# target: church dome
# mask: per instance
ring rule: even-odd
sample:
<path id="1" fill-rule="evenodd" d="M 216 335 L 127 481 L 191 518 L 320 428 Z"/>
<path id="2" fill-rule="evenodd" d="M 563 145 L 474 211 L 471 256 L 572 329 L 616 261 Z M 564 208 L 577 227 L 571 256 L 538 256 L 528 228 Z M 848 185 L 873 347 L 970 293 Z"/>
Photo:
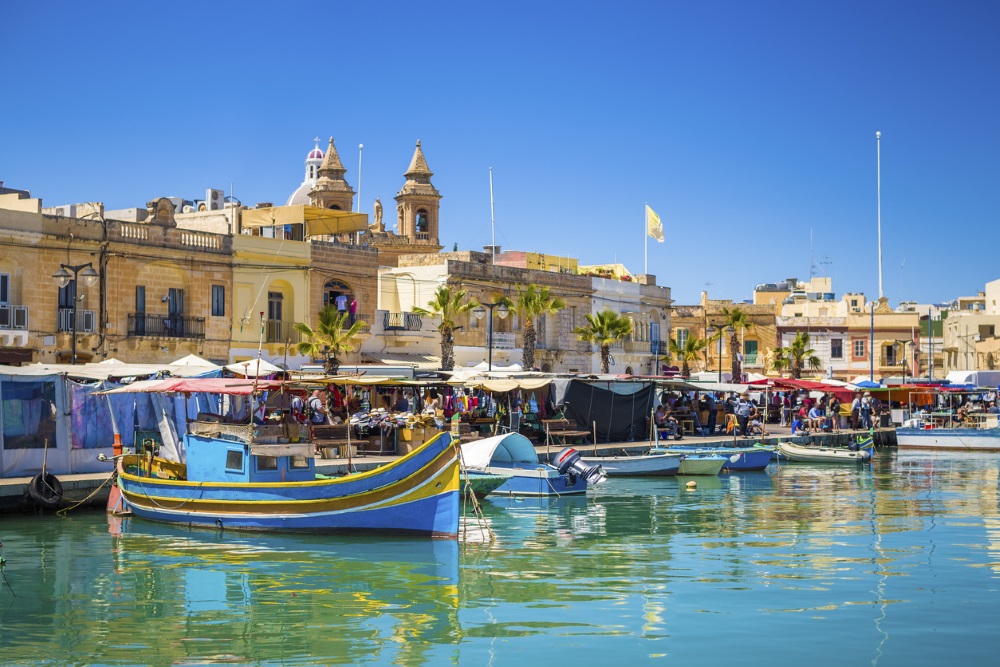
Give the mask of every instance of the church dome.
<path id="1" fill-rule="evenodd" d="M 324 158 L 324 154 L 322 150 L 317 146 L 308 153 L 306 160 L 321 160 Z"/>

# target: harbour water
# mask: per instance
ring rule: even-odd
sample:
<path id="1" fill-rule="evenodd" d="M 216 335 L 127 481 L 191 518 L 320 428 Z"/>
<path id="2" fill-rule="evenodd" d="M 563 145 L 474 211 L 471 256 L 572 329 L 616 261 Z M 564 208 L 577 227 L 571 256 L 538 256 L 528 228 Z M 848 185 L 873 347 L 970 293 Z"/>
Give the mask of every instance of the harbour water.
<path id="1" fill-rule="evenodd" d="M 0 580 L 0 665 L 518 665 L 848 665 L 995 664 L 1000 646 L 1000 487 L 1000 456 L 973 454 L 881 453 L 872 467 L 788 464 L 767 471 L 697 479 L 697 490 L 687 490 L 685 478 L 609 481 L 586 496 L 546 502 L 503 499 L 483 503 L 495 543 L 472 521 L 460 542 L 256 535 L 195 531 L 129 520 L 110 523 L 102 512 L 74 512 L 66 518 L 15 516 L 0 520 L 6 583 Z"/>

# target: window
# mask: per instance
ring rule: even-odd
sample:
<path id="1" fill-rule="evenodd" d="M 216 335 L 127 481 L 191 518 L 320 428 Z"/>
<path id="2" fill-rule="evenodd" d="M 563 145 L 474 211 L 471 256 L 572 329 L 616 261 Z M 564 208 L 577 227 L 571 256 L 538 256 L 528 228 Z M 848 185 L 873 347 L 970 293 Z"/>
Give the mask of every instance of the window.
<path id="1" fill-rule="evenodd" d="M 135 309 L 137 313 L 144 313 L 146 310 L 146 293 L 145 286 L 141 285 L 136 285 L 136 304 Z"/>
<path id="2" fill-rule="evenodd" d="M 758 359 L 758 341 L 754 340 L 746 340 L 744 343 L 744 359 L 745 363 L 752 365 L 757 363 Z"/>
<path id="3" fill-rule="evenodd" d="M 865 358 L 866 354 L 865 339 L 853 339 L 853 354 L 854 358 Z"/>
<path id="4" fill-rule="evenodd" d="M 292 469 L 305 469 L 309 468 L 309 459 L 304 456 L 290 456 L 290 462 L 289 467 Z"/>
<path id="5" fill-rule="evenodd" d="M 212 285 L 211 296 L 211 316 L 225 316 L 225 287 L 222 285 Z"/>
<path id="6" fill-rule="evenodd" d="M 831 339 L 831 351 L 830 355 L 832 359 L 843 359 L 843 339 Z"/>
<path id="7" fill-rule="evenodd" d="M 277 458 L 272 456 L 263 456 L 259 455 L 254 457 L 256 461 L 256 465 L 257 471 L 276 471 L 278 468 Z"/>
<path id="8" fill-rule="evenodd" d="M 428 233 L 428 215 L 427 210 L 421 209 L 416 212 L 415 227 L 415 231 L 418 233 Z"/>
<path id="9" fill-rule="evenodd" d="M 884 352 L 885 361 L 884 365 L 892 366 L 898 364 L 897 354 L 896 349 L 894 344 L 885 345 Z"/>
<path id="10" fill-rule="evenodd" d="M 228 450 L 226 456 L 226 471 L 243 472 L 243 452 L 239 450 Z"/>
<path id="11" fill-rule="evenodd" d="M 677 328 L 675 333 L 678 348 L 682 349 L 684 348 L 689 337 L 689 330 L 686 328 Z"/>
<path id="12" fill-rule="evenodd" d="M 268 319 L 272 321 L 283 321 L 283 294 L 280 292 L 268 292 Z"/>
<path id="13" fill-rule="evenodd" d="M 7 305 L 9 302 L 9 274 L 4 273 L 0 273 L 0 305 Z"/>

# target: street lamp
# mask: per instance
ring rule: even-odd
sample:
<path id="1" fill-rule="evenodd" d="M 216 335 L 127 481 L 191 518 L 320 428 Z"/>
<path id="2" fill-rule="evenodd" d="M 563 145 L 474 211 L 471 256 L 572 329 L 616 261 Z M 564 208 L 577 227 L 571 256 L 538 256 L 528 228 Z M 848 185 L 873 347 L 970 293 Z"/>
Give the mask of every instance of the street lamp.
<path id="1" fill-rule="evenodd" d="M 903 376 L 903 385 L 906 385 L 906 345 L 914 343 L 912 339 L 902 340 L 898 339 L 894 341 L 894 347 L 897 352 L 901 350 L 902 351 L 900 364 L 902 364 Z"/>
<path id="2" fill-rule="evenodd" d="M 488 372 L 492 372 L 493 327 L 493 313 L 496 308 L 497 314 L 501 319 L 505 319 L 509 312 L 506 302 L 502 301 L 496 301 L 498 302 L 482 304 L 472 311 L 477 320 L 481 320 L 486 314 L 486 308 L 489 308 L 488 333 Z"/>
<path id="3" fill-rule="evenodd" d="M 706 332 L 710 337 L 718 332 L 718 381 L 722 383 L 722 334 L 724 333 L 731 336 L 736 331 L 732 326 L 728 326 L 723 329 L 721 324 L 717 324 L 713 323 L 706 327 Z"/>
<path id="4" fill-rule="evenodd" d="M 81 278 L 84 284 L 89 287 L 97 283 L 99 276 L 90 263 L 79 265 L 71 265 L 61 264 L 59 269 L 52 276 L 59 288 L 65 288 L 72 282 L 74 286 L 72 293 L 71 332 L 71 364 L 75 365 L 77 361 L 76 348 L 77 322 L 77 313 L 78 297 L 76 287 L 77 277 Z"/>

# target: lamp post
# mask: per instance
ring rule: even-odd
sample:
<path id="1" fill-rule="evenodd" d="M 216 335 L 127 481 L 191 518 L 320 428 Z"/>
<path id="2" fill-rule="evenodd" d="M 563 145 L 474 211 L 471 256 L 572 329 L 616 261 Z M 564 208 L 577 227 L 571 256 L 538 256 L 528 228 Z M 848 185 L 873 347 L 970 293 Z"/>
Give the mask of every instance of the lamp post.
<path id="1" fill-rule="evenodd" d="M 77 324 L 77 313 L 78 297 L 76 287 L 78 276 L 87 287 L 95 285 L 99 278 L 99 274 L 93 268 L 91 263 L 79 265 L 71 265 L 61 264 L 59 269 L 52 276 L 59 288 L 65 288 L 72 282 L 74 286 L 72 296 L 71 327 L 71 364 L 75 365 L 77 361 L 76 346 Z"/>
<path id="2" fill-rule="evenodd" d="M 508 315 L 509 309 L 505 301 L 498 301 L 497 302 L 482 304 L 472 311 L 477 320 L 481 320 L 486 314 L 486 309 L 489 308 L 488 333 L 488 372 L 492 372 L 493 327 L 493 317 L 494 309 L 497 309 L 497 314 L 502 320 Z"/>
<path id="3" fill-rule="evenodd" d="M 897 351 L 901 350 L 902 351 L 900 364 L 902 364 L 903 374 L 903 385 L 906 385 L 906 345 L 914 343 L 912 339 L 902 340 L 898 339 L 894 341 L 894 346 Z"/>
<path id="4" fill-rule="evenodd" d="M 722 334 L 725 333 L 730 336 L 736 331 L 732 326 L 728 326 L 723 329 L 721 324 L 717 324 L 713 323 L 706 327 L 706 333 L 710 336 L 718 333 L 718 381 L 722 383 Z"/>

